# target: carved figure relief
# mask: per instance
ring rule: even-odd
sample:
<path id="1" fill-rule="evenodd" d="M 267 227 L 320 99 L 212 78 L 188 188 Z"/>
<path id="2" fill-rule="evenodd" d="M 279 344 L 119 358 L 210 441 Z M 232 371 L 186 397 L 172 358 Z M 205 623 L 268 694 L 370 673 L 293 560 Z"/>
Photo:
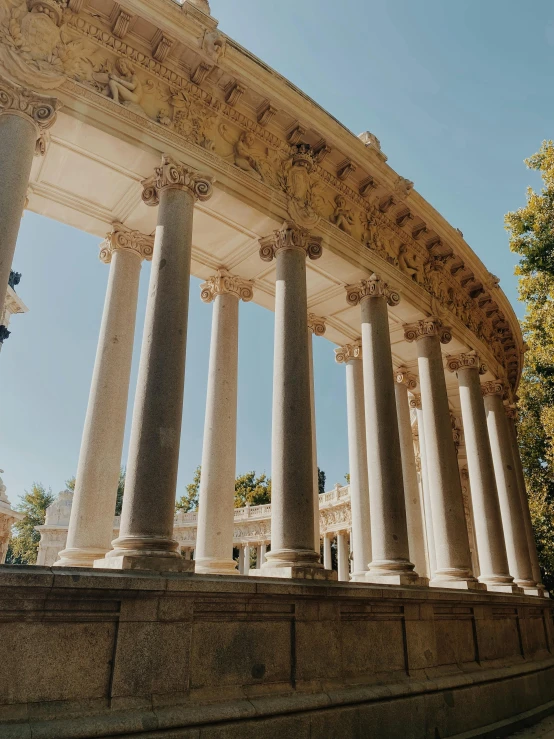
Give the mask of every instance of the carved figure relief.
<path id="1" fill-rule="evenodd" d="M 355 220 L 353 211 L 348 207 L 346 199 L 341 195 L 337 195 L 335 198 L 335 208 L 330 220 L 340 229 L 349 235 L 351 235 Z"/>
<path id="2" fill-rule="evenodd" d="M 398 258 L 398 265 L 404 274 L 405 274 L 418 284 L 423 285 L 424 281 L 424 263 L 419 253 L 414 250 L 410 250 L 406 244 L 401 244 L 399 249 Z"/>

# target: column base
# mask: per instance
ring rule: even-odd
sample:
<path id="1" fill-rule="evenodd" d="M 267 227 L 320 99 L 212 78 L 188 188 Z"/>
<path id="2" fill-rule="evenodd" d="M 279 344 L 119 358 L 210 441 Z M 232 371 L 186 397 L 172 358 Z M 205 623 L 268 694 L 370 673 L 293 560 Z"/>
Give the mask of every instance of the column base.
<path id="1" fill-rule="evenodd" d="M 386 584 L 402 586 L 409 585 L 420 585 L 420 577 L 414 570 L 414 565 L 406 559 L 394 559 L 384 560 L 374 560 L 368 565 L 368 570 L 365 575 L 365 582 L 369 582 L 375 584 Z"/>
<path id="2" fill-rule="evenodd" d="M 522 589 L 524 594 L 537 597 L 549 598 L 550 596 L 548 592 L 543 587 L 537 586 L 535 587 L 523 587 Z"/>
<path id="3" fill-rule="evenodd" d="M 488 592 L 492 592 L 509 593 L 522 595 L 525 591 L 520 587 L 515 584 L 484 583 L 481 584 L 485 584 Z"/>
<path id="4" fill-rule="evenodd" d="M 266 567 L 265 563 L 260 569 L 251 569 L 248 574 L 255 577 L 268 577 L 290 579 L 312 580 L 333 581 L 337 581 L 338 577 L 337 572 L 333 570 L 327 570 L 320 566 L 299 565 L 295 566 L 273 567 L 272 566 Z"/>
<path id="5" fill-rule="evenodd" d="M 238 574 L 237 564 L 234 560 L 230 559 L 203 558 L 194 560 L 195 564 L 195 573 L 200 574 L 227 575 L 234 575 Z"/>
<path id="6" fill-rule="evenodd" d="M 429 587 L 429 579 L 427 578 L 419 577 L 417 573 L 397 573 L 379 574 L 368 571 L 364 579 L 358 580 L 373 584 L 381 584 L 403 586 L 414 586 Z"/>
<path id="7" fill-rule="evenodd" d="M 58 560 L 52 565 L 56 567 L 93 567 L 96 560 L 105 556 L 107 549 L 95 548 L 81 548 L 76 547 L 72 548 L 66 548 L 58 553 Z"/>
<path id="8" fill-rule="evenodd" d="M 155 572 L 177 572 L 194 574 L 195 566 L 195 560 L 186 560 L 181 556 L 172 557 L 156 556 L 139 556 L 126 554 L 122 554 L 111 557 L 95 560 L 93 566 L 100 569 L 131 570 L 135 570 Z"/>
<path id="9" fill-rule="evenodd" d="M 354 573 L 351 573 L 350 580 L 352 582 L 358 582 L 362 583 L 367 582 L 366 580 L 366 576 L 368 573 L 367 569 L 363 571 Z"/>
<path id="10" fill-rule="evenodd" d="M 430 587 L 476 591 L 486 591 L 488 586 L 483 583 L 478 582 L 475 578 L 471 577 L 466 579 L 462 578 L 456 579 L 457 578 L 439 577 L 430 579 Z"/>

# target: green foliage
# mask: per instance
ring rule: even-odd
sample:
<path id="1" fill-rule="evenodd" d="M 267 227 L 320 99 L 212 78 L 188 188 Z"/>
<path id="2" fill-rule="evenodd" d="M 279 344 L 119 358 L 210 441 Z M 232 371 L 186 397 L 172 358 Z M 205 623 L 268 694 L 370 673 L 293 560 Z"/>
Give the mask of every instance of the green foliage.
<path id="1" fill-rule="evenodd" d="M 318 467 L 318 493 L 321 494 L 325 492 L 326 474 L 325 472 Z"/>
<path id="2" fill-rule="evenodd" d="M 121 467 L 118 482 L 115 510 L 114 515 L 118 516 L 121 515 L 122 506 L 126 474 L 126 469 Z M 65 481 L 66 489 L 74 492 L 75 490 L 76 478 L 74 476 Z"/>
<path id="3" fill-rule="evenodd" d="M 244 507 L 247 503 L 251 505 L 261 505 L 271 503 L 271 480 L 267 477 L 265 473 L 257 476 L 255 471 L 251 471 L 237 477 L 235 481 L 235 487 L 234 508 Z"/>
<path id="4" fill-rule="evenodd" d="M 196 468 L 193 478 L 193 481 L 186 486 L 186 494 L 176 501 L 175 507 L 176 511 L 181 511 L 185 512 L 196 511 L 198 508 L 198 504 L 201 476 L 201 465 Z"/>
<path id="5" fill-rule="evenodd" d="M 36 562 L 40 537 L 40 533 L 36 531 L 35 527 L 44 524 L 45 520 L 46 508 L 55 500 L 50 489 L 46 491 L 45 487 L 39 483 L 33 483 L 30 492 L 26 492 L 21 503 L 17 505 L 16 509 L 24 513 L 24 518 L 14 524 L 15 533 L 10 539 L 6 562 L 10 564 L 32 564 Z"/>
<path id="6" fill-rule="evenodd" d="M 350 485 L 350 473 L 346 473 L 344 476 L 344 478 L 346 482 L 346 484 Z"/>

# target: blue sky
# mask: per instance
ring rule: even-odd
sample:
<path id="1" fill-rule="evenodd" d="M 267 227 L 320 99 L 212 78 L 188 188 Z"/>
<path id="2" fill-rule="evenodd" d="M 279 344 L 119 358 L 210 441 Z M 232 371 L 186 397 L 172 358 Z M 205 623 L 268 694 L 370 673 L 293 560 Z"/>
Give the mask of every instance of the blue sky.
<path id="1" fill-rule="evenodd" d="M 554 106 L 552 75 L 554 56 L 554 6 L 542 0 L 526 3 L 516 0 L 458 0 L 387 0 L 278 0 L 210 0 L 221 29 L 297 85 L 355 133 L 368 129 L 377 135 L 392 167 L 415 183 L 415 187 L 458 229 L 492 272 L 498 275 L 519 316 L 523 311 L 516 296 L 515 256 L 509 252 L 503 214 L 523 204 L 526 185 L 538 183 L 521 161 L 538 149 L 542 140 L 553 136 Z M 27 212 L 23 219 L 13 267 L 24 275 L 18 290 L 31 312 L 14 318 L 0 357 L 2 422 L 0 426 L 0 463 L 12 502 L 36 480 L 58 492 L 76 468 L 108 272 L 98 260 L 98 239 Z M 270 470 L 273 314 L 251 304 L 241 306 L 237 472 Z M 198 280 L 193 280 L 189 323 L 188 356 L 178 495 L 182 493 L 201 457 L 211 317 L 211 308 L 199 302 Z M 328 488 L 348 471 L 347 457 L 344 367 L 335 365 L 331 344 L 323 339 L 314 340 L 319 463 L 327 473 Z M 148 264 L 142 272 L 126 440 L 123 459 L 125 463 L 149 272 Z"/>

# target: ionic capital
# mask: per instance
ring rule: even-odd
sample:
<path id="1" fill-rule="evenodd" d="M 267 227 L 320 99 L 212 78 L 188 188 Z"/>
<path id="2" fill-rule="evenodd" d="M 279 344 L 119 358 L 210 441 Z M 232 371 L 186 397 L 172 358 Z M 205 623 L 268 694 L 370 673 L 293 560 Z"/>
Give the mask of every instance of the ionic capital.
<path id="1" fill-rule="evenodd" d="M 259 240 L 260 248 L 259 252 L 260 258 L 264 261 L 270 262 L 280 250 L 300 250 L 304 252 L 307 257 L 313 260 L 318 259 L 322 254 L 321 238 L 312 236 L 308 230 L 300 228 L 292 221 L 285 221 L 280 229 L 274 230 L 270 235 L 263 237 Z"/>
<path id="2" fill-rule="evenodd" d="M 38 139 L 42 132 L 54 124 L 57 112 L 62 105 L 56 98 L 42 95 L 15 84 L 3 78 L 0 78 L 0 115 L 6 114 L 15 115 L 31 121 L 35 127 Z"/>
<path id="3" fill-rule="evenodd" d="M 421 398 L 421 394 L 416 393 L 412 393 L 412 395 L 409 401 L 410 408 L 417 409 L 421 409 L 422 407 Z"/>
<path id="4" fill-rule="evenodd" d="M 153 237 L 145 235 L 138 231 L 129 229 L 121 223 L 115 223 L 112 227 L 112 231 L 107 234 L 104 240 L 100 245 L 99 259 L 108 265 L 112 259 L 113 253 L 118 250 L 124 250 L 133 253 L 141 259 L 152 260 L 154 240 Z"/>
<path id="5" fill-rule="evenodd" d="M 226 269 L 218 269 L 216 274 L 200 285 L 200 296 L 202 301 L 206 303 L 211 303 L 218 295 L 230 294 L 246 302 L 252 301 L 253 295 L 253 281 L 246 280 L 231 274 Z"/>
<path id="6" fill-rule="evenodd" d="M 505 388 L 504 383 L 498 380 L 491 380 L 493 381 L 488 381 L 481 384 L 481 390 L 483 397 L 490 395 L 498 395 L 501 397 L 503 397 L 505 393 Z"/>
<path id="7" fill-rule="evenodd" d="M 516 421 L 518 417 L 518 411 L 517 406 L 513 404 L 509 403 L 505 404 L 505 409 L 507 417 L 512 420 Z"/>
<path id="8" fill-rule="evenodd" d="M 412 391 L 416 388 L 418 381 L 417 376 L 409 372 L 406 367 L 402 366 L 396 370 L 394 374 L 395 380 L 398 384 L 402 384 L 406 386 L 408 390 Z"/>
<path id="9" fill-rule="evenodd" d="M 162 155 L 161 166 L 155 168 L 154 175 L 142 181 L 143 190 L 142 199 L 145 204 L 151 206 L 158 205 L 160 192 L 166 189 L 178 189 L 188 191 L 196 200 L 205 201 L 209 199 L 213 192 L 213 176 L 202 174 L 188 166 L 177 162 L 168 155 Z"/>
<path id="10" fill-rule="evenodd" d="M 347 344 L 334 350 L 335 354 L 335 361 L 338 363 L 346 363 L 352 360 L 362 360 L 362 343 L 360 339 L 350 344 Z"/>
<path id="11" fill-rule="evenodd" d="M 451 372 L 457 372 L 460 368 L 476 369 L 482 375 L 486 373 L 487 369 L 485 364 L 481 362 L 478 354 L 474 350 L 466 353 L 460 353 L 456 355 L 448 355 L 446 358 L 446 368 Z"/>
<path id="12" fill-rule="evenodd" d="M 433 317 L 429 317 L 410 324 L 404 324 L 404 337 L 407 342 L 417 341 L 423 338 L 431 336 L 438 336 L 441 343 L 446 344 L 450 342 L 452 338 L 451 330 L 443 326 L 442 322 L 439 318 Z"/>
<path id="13" fill-rule="evenodd" d="M 312 313 L 308 313 L 307 322 L 308 328 L 311 333 L 317 336 L 321 336 L 325 334 L 326 328 L 325 320 L 323 318 L 319 317 Z"/>
<path id="14" fill-rule="evenodd" d="M 397 305 L 400 301 L 400 297 L 399 293 L 391 289 L 379 276 L 374 273 L 367 280 L 365 279 L 356 284 L 346 286 L 347 298 L 347 302 L 354 307 L 367 298 L 383 298 L 387 300 L 388 305 L 393 306 Z"/>

